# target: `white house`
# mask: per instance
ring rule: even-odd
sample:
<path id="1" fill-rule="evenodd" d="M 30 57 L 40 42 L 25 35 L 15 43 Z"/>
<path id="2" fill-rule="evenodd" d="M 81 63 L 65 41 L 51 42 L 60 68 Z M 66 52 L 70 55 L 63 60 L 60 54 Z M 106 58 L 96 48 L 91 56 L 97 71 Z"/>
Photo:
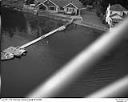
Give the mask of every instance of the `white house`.
<path id="1" fill-rule="evenodd" d="M 115 5 L 110 6 L 111 14 L 115 14 L 115 13 L 121 16 L 123 16 L 124 12 L 126 15 L 128 12 L 128 10 L 124 8 L 124 7 L 119 4 L 115 4 Z"/>
<path id="2" fill-rule="evenodd" d="M 106 15 L 106 21 L 110 27 L 111 28 L 112 27 L 117 23 L 118 23 L 123 20 L 126 15 L 128 15 L 128 10 L 123 7 L 119 4 L 117 4 L 110 6 L 110 3 L 108 7 L 107 6 Z"/>

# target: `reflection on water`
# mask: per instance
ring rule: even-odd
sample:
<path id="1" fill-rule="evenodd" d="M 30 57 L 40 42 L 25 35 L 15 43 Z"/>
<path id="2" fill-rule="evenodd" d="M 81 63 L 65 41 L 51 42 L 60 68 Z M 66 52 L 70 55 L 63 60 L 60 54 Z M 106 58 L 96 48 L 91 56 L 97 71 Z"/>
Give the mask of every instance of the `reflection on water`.
<path id="1" fill-rule="evenodd" d="M 64 23 L 65 22 L 59 21 L 50 20 L 49 18 L 45 17 L 42 18 L 42 17 L 35 16 L 31 14 L 24 14 L 21 12 L 19 12 L 11 10 L 4 8 L 1 10 L 3 11 L 2 14 L 2 32 L 8 32 L 9 36 L 12 37 L 13 37 L 15 31 L 18 35 L 20 31 L 21 32 L 25 35 L 27 35 L 24 33 L 26 33 L 33 36 L 38 37 L 43 34 L 47 33 L 52 30 L 58 27 Z"/>
<path id="2" fill-rule="evenodd" d="M 4 31 L 8 31 L 9 36 L 12 37 L 13 36 L 13 32 L 16 31 L 17 28 L 19 31 L 23 31 L 25 29 L 26 25 L 25 22 L 26 24 L 25 20 L 26 22 L 25 18 L 22 13 L 10 10 L 9 8 L 9 10 L 4 8 L 2 8 L 2 33 Z M 18 19 L 21 18 L 22 17 L 22 19 Z M 12 16 L 9 16 L 10 15 Z"/>

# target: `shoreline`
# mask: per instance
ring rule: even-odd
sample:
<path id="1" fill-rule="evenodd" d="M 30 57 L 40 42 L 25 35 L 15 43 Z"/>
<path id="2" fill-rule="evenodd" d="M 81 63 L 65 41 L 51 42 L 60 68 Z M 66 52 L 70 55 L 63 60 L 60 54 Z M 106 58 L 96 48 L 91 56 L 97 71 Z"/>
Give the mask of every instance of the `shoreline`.
<path id="1" fill-rule="evenodd" d="M 99 26 L 95 24 L 87 23 L 89 22 L 85 22 L 81 21 L 83 22 L 75 22 L 75 24 L 82 26 L 83 26 L 96 29 L 98 30 L 105 31 L 109 30 L 109 28 L 105 27 L 107 28 Z"/>
<path id="2" fill-rule="evenodd" d="M 14 10 L 25 13 L 30 13 L 34 15 L 42 17 L 40 16 L 44 17 L 43 16 L 45 17 L 52 18 L 52 19 L 65 21 L 69 21 L 73 18 L 70 16 L 63 16 L 59 14 L 54 14 L 47 12 L 40 12 L 37 14 L 33 14 L 35 13 L 31 11 L 33 10 L 26 10 L 22 8 L 23 9 L 20 9 L 16 7 L 12 7 L 9 5 L 3 5 L 0 7 L 4 8 L 8 8 L 6 9 L 12 8 L 10 9 Z M 92 22 L 89 21 L 87 22 L 83 20 L 78 20 L 75 22 L 73 23 L 78 25 L 87 27 L 92 28 L 103 31 L 107 31 L 109 29 L 106 27 L 104 27 L 99 24 L 99 25 L 94 23 L 93 25 Z M 83 18 L 82 15 L 81 17 Z"/>

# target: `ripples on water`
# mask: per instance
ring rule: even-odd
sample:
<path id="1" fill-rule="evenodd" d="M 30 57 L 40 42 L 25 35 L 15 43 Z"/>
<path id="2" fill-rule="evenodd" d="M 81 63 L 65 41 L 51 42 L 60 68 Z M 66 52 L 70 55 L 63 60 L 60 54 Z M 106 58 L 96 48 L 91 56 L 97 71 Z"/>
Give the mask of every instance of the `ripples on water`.
<path id="1" fill-rule="evenodd" d="M 27 48 L 28 54 L 20 58 L 4 62 L 1 63 L 2 71 L 2 97 L 24 97 L 31 90 L 44 81 L 71 59 L 101 35 L 104 32 L 93 29 L 75 25 L 71 25 L 64 31 L 55 33 L 55 34 Z M 3 8 L 2 11 L 2 42 L 1 40 L 2 46 L 2 50 L 10 46 L 18 46 L 28 42 L 64 24 L 65 22 L 55 20 L 44 17 L 40 17 L 34 16 L 30 14 L 19 12 Z M 115 51 L 108 57 L 104 60 L 97 64 L 93 69 L 89 71 L 86 75 L 82 74 L 80 78 L 76 82 L 72 84 L 73 85 L 58 97 L 82 97 L 93 91 L 102 87 L 107 84 L 124 75 L 128 72 L 126 69 L 128 66 L 127 62 L 128 58 L 125 54 L 128 54 L 128 44 L 124 43 L 121 49 L 125 49 L 123 51 L 118 48 L 119 51 Z"/>

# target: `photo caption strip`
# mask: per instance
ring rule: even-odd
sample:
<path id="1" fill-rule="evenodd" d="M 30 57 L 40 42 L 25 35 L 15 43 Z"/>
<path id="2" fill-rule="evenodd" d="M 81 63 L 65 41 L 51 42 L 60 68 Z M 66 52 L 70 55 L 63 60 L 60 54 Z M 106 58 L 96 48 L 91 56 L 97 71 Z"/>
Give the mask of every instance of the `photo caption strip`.
<path id="1" fill-rule="evenodd" d="M 2 98 L 0 101 L 1 102 L 128 102 L 128 98 Z"/>

